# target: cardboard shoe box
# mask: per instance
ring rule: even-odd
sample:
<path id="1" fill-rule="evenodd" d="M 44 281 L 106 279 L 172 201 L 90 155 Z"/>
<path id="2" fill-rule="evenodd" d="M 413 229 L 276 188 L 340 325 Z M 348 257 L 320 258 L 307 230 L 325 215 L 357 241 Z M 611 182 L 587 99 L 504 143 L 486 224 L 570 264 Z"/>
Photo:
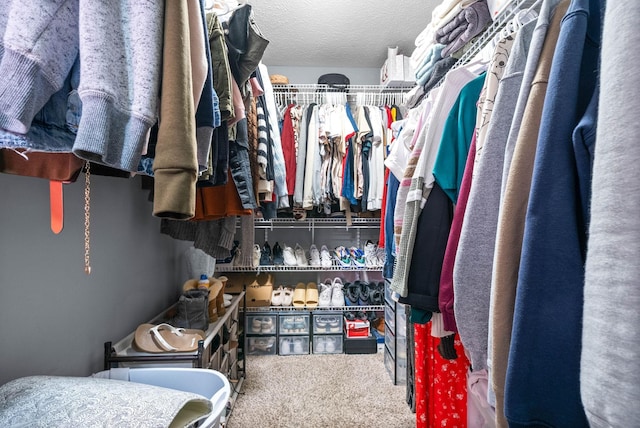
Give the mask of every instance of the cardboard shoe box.
<path id="1" fill-rule="evenodd" d="M 273 289 L 273 278 L 271 274 L 267 273 L 262 273 L 258 275 L 253 275 L 249 277 L 250 282 L 246 283 L 246 293 L 245 297 L 246 299 L 245 303 L 247 307 L 267 307 L 271 305 L 271 301 Z"/>
<path id="2" fill-rule="evenodd" d="M 273 288 L 273 275 L 269 273 L 261 273 L 257 275 L 253 273 L 230 273 L 225 275 L 227 278 L 227 283 L 225 289 L 225 293 L 232 294 L 238 294 L 245 290 L 245 303 L 247 307 L 267 307 L 271 305 L 271 300 Z"/>

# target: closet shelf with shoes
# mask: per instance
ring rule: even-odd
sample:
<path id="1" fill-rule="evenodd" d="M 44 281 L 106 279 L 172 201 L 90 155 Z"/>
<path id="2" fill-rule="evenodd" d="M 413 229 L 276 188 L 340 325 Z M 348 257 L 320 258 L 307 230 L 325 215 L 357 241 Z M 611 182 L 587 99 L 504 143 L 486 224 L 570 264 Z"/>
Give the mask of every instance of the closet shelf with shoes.
<path id="1" fill-rule="evenodd" d="M 376 271 L 381 272 L 384 264 L 384 252 L 373 241 L 377 239 L 380 228 L 380 217 L 355 217 L 349 220 L 343 217 L 328 217 L 324 218 L 308 218 L 301 220 L 290 218 L 254 219 L 254 228 L 256 232 L 255 243 L 252 250 L 252 259 L 250 265 L 238 263 L 229 259 L 222 263 L 218 262 L 216 269 L 222 272 L 305 272 L 332 271 Z M 360 246 L 363 235 L 371 235 L 367 241 Z M 317 242 L 321 235 L 325 242 Z M 299 234 L 304 229 L 308 234 Z M 283 239 L 269 239 L 275 236 Z M 264 238 L 257 236 L 263 232 Z"/>
<path id="2" fill-rule="evenodd" d="M 382 271 L 382 267 L 367 267 L 347 266 L 347 267 L 340 265 L 337 261 L 333 261 L 330 267 L 298 266 L 272 265 L 260 266 L 255 268 L 250 266 L 230 266 L 218 265 L 217 268 L 219 272 L 285 272 L 289 271 L 294 272 L 308 272 L 331 271 L 361 271 L 365 270 L 370 271 Z"/>
<path id="3" fill-rule="evenodd" d="M 160 365 L 180 366 L 217 369 L 234 381 L 238 378 L 236 369 L 229 367 L 228 372 L 223 372 L 221 365 L 223 358 L 221 350 L 238 352 L 238 345 L 241 341 L 238 337 L 237 331 L 239 320 L 239 311 L 243 304 L 245 294 L 244 291 L 236 295 L 232 295 L 228 305 L 225 303 L 225 312 L 217 317 L 216 321 L 209 323 L 207 329 L 200 332 L 204 334 L 192 351 L 163 351 L 162 349 L 152 352 L 148 349 L 144 351 L 136 341 L 136 332 L 131 333 L 115 343 L 105 341 L 104 348 L 104 366 L 105 370 L 121 365 L 126 366 L 143 366 L 147 364 Z M 178 303 L 176 303 L 155 317 L 147 323 L 140 325 L 160 326 L 167 322 L 169 314 L 173 312 Z M 190 330 L 178 329 L 170 329 L 180 336 L 180 330 L 187 332 Z M 233 332 L 236 337 L 231 337 Z"/>
<path id="4" fill-rule="evenodd" d="M 293 218 L 282 218 L 262 219 L 256 218 L 254 221 L 254 228 L 259 229 L 292 228 L 300 228 L 310 230 L 316 228 L 325 228 L 332 229 L 337 227 L 352 228 L 367 228 L 380 226 L 380 218 L 372 217 L 353 217 L 350 221 L 344 217 L 327 217 L 325 218 L 308 218 L 300 220 Z"/>
<path id="5" fill-rule="evenodd" d="M 293 306 L 288 307 L 276 306 L 267 306 L 263 307 L 247 307 L 242 310 L 249 313 L 262 312 L 290 312 L 303 311 L 313 313 L 319 313 L 326 312 L 327 310 L 343 312 L 347 312 L 354 311 L 356 308 L 349 306 L 322 307 L 318 307 L 313 309 L 293 307 Z M 358 306 L 357 310 L 365 312 L 370 311 L 384 311 L 385 307 L 384 305 L 369 305 L 365 306 Z"/>

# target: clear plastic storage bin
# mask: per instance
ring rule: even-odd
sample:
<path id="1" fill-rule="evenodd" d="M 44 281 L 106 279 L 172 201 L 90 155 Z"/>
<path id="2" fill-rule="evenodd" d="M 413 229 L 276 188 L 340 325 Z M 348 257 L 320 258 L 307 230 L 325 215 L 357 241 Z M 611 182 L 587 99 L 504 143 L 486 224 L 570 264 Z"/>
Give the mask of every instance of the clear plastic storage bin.
<path id="1" fill-rule="evenodd" d="M 308 311 L 306 314 L 298 313 L 279 314 L 279 333 L 286 335 L 308 335 L 310 331 L 309 318 Z"/>
<path id="2" fill-rule="evenodd" d="M 317 335 L 313 337 L 313 341 L 312 350 L 313 354 L 339 354 L 343 353 L 343 335 Z"/>
<path id="3" fill-rule="evenodd" d="M 277 330 L 277 317 L 274 313 L 273 315 L 267 314 L 247 314 L 246 317 L 247 318 L 246 325 L 246 333 L 250 335 L 272 335 L 276 334 Z"/>
<path id="4" fill-rule="evenodd" d="M 309 337 L 293 336 L 280 336 L 279 341 L 279 355 L 296 355 L 309 354 L 310 350 L 310 344 Z"/>
<path id="5" fill-rule="evenodd" d="M 248 344 L 247 355 L 277 355 L 276 342 L 276 336 L 264 336 L 262 337 L 249 337 L 247 340 Z"/>
<path id="6" fill-rule="evenodd" d="M 337 334 L 343 332 L 343 316 L 341 313 L 337 313 L 318 313 L 313 315 L 313 334 Z"/>

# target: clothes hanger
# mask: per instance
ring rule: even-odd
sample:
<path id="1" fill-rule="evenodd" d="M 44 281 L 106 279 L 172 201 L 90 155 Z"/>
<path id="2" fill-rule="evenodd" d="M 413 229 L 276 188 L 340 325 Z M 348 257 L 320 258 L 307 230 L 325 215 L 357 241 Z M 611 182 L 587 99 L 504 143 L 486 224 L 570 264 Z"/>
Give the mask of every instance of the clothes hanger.
<path id="1" fill-rule="evenodd" d="M 215 12 L 221 22 L 227 21 L 235 10 L 239 9 L 245 5 L 245 3 L 234 0 L 206 0 L 205 7 L 206 10 Z"/>

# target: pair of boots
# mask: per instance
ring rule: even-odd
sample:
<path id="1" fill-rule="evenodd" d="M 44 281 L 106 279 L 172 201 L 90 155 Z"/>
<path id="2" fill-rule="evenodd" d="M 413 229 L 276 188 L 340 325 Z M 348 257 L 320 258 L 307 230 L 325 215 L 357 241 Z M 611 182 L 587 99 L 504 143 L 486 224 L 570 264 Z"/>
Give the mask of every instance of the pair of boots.
<path id="1" fill-rule="evenodd" d="M 183 286 L 183 292 L 188 292 L 191 290 L 197 290 L 208 291 L 208 300 L 207 309 L 209 322 L 216 322 L 220 316 L 224 315 L 226 311 L 224 304 L 224 290 L 228 279 L 225 275 L 218 277 L 209 277 L 207 281 L 193 279 L 187 280 Z"/>

